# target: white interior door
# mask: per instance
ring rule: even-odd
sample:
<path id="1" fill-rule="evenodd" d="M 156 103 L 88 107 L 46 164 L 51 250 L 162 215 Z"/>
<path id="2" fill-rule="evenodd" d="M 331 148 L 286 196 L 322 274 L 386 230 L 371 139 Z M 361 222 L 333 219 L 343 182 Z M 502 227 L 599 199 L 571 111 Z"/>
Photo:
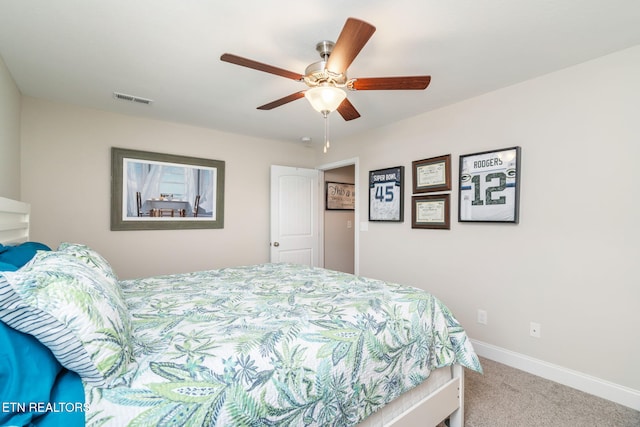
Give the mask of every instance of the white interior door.
<path id="1" fill-rule="evenodd" d="M 271 249 L 270 256 L 271 262 L 288 262 L 318 267 L 319 259 L 318 192 L 319 170 L 272 165 L 271 170 Z"/>

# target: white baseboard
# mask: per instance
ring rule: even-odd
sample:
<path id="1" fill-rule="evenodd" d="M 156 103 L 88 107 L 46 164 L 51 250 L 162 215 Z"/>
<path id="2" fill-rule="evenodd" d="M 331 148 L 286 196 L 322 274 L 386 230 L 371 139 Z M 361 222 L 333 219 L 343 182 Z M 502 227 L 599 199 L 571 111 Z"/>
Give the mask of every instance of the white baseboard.
<path id="1" fill-rule="evenodd" d="M 559 366 L 477 340 L 471 340 L 477 355 L 556 382 L 640 411 L 640 391 L 610 382 L 576 371 Z"/>

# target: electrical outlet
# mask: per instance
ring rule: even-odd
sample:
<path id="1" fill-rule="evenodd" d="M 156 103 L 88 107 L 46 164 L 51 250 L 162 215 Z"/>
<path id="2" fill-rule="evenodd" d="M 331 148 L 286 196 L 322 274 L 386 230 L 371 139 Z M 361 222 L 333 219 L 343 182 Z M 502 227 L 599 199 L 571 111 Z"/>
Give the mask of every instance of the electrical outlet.
<path id="1" fill-rule="evenodd" d="M 537 338 L 540 338 L 541 336 L 541 326 L 540 324 L 535 322 L 531 322 L 530 325 L 530 336 Z"/>
<path id="2" fill-rule="evenodd" d="M 478 309 L 477 314 L 477 323 L 486 325 L 487 323 L 487 312 L 484 310 Z"/>

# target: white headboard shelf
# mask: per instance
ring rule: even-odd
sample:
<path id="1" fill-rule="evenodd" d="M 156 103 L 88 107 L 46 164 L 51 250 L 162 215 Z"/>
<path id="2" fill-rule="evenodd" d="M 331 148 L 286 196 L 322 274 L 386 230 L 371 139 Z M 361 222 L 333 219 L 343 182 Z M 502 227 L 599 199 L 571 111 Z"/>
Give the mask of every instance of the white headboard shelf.
<path id="1" fill-rule="evenodd" d="M 5 244 L 13 244 L 27 241 L 29 237 L 30 204 L 6 198 L 0 197 L 0 243 Z"/>

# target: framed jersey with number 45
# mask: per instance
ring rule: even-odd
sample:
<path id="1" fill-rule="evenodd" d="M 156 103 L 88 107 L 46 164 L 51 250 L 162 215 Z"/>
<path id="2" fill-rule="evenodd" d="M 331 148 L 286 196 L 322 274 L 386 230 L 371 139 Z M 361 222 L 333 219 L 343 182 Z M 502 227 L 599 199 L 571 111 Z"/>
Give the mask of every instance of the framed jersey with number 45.
<path id="1" fill-rule="evenodd" d="M 519 146 L 503 149 L 477 153 L 460 156 L 459 205 L 459 222 L 486 222 L 519 223 L 519 197 L 520 165 L 521 150 Z"/>
<path id="2" fill-rule="evenodd" d="M 403 213 L 404 198 L 403 194 L 404 166 L 398 166 L 391 168 L 369 171 L 369 221 L 380 221 L 403 222 Z"/>

